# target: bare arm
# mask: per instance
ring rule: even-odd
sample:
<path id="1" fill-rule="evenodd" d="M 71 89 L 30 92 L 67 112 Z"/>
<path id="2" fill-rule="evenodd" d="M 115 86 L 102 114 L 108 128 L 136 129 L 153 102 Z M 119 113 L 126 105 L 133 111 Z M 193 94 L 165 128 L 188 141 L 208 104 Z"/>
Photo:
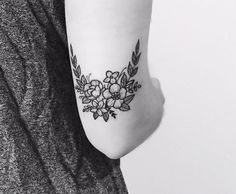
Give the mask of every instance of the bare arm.
<path id="1" fill-rule="evenodd" d="M 87 136 L 91 143 L 99 150 L 111 158 L 120 158 L 131 151 L 146 140 L 157 128 L 161 120 L 163 112 L 163 97 L 160 88 L 154 86 L 150 77 L 148 69 L 147 56 L 147 51 L 149 30 L 152 2 L 151 0 L 91 0 L 66 0 L 66 18 L 68 38 L 70 46 L 70 53 L 73 77 L 76 90 L 76 96 L 79 113 Z"/>

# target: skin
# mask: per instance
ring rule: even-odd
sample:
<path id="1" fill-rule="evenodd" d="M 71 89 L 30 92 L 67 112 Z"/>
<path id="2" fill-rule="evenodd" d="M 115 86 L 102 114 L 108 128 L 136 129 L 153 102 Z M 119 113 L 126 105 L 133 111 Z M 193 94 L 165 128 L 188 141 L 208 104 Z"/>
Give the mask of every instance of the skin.
<path id="1" fill-rule="evenodd" d="M 65 5 L 68 40 L 69 44 L 73 44 L 73 51 L 76 55 L 83 74 L 88 75 L 91 73 L 91 78 L 103 81 L 106 71 L 120 71 L 127 66 L 138 39 L 140 40 L 140 50 L 142 54 L 138 65 L 139 69 L 135 78 L 142 86 L 135 95 L 134 99 L 130 104 L 131 109 L 125 112 L 117 111 L 117 119 L 111 118 L 106 122 L 102 119 L 94 119 L 91 113 L 84 113 L 82 110 L 84 106 L 79 98 L 79 94 L 75 91 L 76 95 L 78 109 L 85 132 L 89 140 L 98 150 L 102 152 L 110 158 L 117 159 L 129 153 L 145 141 L 158 127 L 162 119 L 164 98 L 160 85 L 159 79 L 151 78 L 149 73 L 147 56 L 148 40 L 152 3 L 152 0 L 118 0 L 120 1 L 112 0 L 66 0 Z M 72 72 L 74 83 L 76 85 L 75 76 Z"/>

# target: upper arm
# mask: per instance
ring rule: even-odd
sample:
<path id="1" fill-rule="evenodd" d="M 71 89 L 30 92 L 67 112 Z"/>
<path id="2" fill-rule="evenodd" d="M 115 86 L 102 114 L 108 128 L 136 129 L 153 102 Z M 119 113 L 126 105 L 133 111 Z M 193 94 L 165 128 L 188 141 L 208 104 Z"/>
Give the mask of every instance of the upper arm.
<path id="1" fill-rule="evenodd" d="M 111 150 L 132 150 L 147 138 L 148 132 L 142 129 L 150 122 L 151 117 L 154 112 L 150 110 L 152 101 L 155 104 L 152 94 L 152 87 L 148 70 L 147 61 L 147 48 L 150 18 L 151 12 L 151 0 L 118 0 L 100 0 L 102 1 L 92 0 L 85 1 L 79 0 L 66 0 L 66 19 L 72 71 L 76 94 L 77 103 L 82 123 L 84 127 L 86 134 L 93 145 L 101 151 L 110 155 Z"/>

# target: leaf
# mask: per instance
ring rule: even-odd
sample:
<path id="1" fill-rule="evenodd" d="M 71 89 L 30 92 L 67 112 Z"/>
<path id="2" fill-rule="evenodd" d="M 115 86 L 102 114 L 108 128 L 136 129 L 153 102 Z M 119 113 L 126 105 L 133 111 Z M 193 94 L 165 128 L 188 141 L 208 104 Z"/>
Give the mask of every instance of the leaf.
<path id="1" fill-rule="evenodd" d="M 138 55 L 140 46 L 140 41 L 138 39 L 138 41 L 135 48 L 136 55 Z"/>
<path id="2" fill-rule="evenodd" d="M 97 112 L 96 111 L 93 115 L 93 118 L 96 120 L 99 116 Z"/>
<path id="3" fill-rule="evenodd" d="M 109 114 L 114 118 L 116 118 L 116 114 L 115 111 L 111 110 L 109 110 Z"/>
<path id="4" fill-rule="evenodd" d="M 130 110 L 130 106 L 128 104 L 124 103 L 123 103 L 120 108 L 121 111 L 126 111 Z"/>
<path id="5" fill-rule="evenodd" d="M 91 107 L 92 106 L 88 105 L 84 107 L 83 112 L 89 112 L 91 108 Z"/>
<path id="6" fill-rule="evenodd" d="M 70 45 L 70 50 L 72 57 L 73 55 L 73 49 L 71 43 Z"/>
<path id="7" fill-rule="evenodd" d="M 133 68 L 130 62 L 129 63 L 128 68 L 128 72 L 129 76 L 131 76 L 133 69 Z"/>
<path id="8" fill-rule="evenodd" d="M 76 68 L 76 64 L 73 63 L 73 57 L 70 57 L 71 61 L 71 65 L 72 64 L 74 68 Z"/>
<path id="9" fill-rule="evenodd" d="M 137 65 L 137 57 L 134 51 L 132 54 L 132 63 L 135 65 Z"/>
<path id="10" fill-rule="evenodd" d="M 81 74 L 81 69 L 79 64 L 76 69 L 77 72 L 80 77 Z"/>
<path id="11" fill-rule="evenodd" d="M 83 89 L 83 84 L 81 80 L 77 79 L 76 78 L 77 83 L 81 89 L 82 87 Z"/>
<path id="12" fill-rule="evenodd" d="M 87 81 L 84 75 L 82 75 L 81 80 L 84 86 L 87 82 Z"/>
<path id="13" fill-rule="evenodd" d="M 137 56 L 137 64 L 138 64 L 140 59 L 141 53 Z"/>
<path id="14" fill-rule="evenodd" d="M 71 56 L 73 66 L 74 66 L 75 69 L 77 64 L 77 59 L 76 55 L 72 57 Z"/>
<path id="15" fill-rule="evenodd" d="M 136 67 L 135 69 L 134 67 L 131 77 L 133 77 L 137 74 L 138 70 L 138 67 Z"/>
<path id="16" fill-rule="evenodd" d="M 128 88 L 132 86 L 135 80 L 130 80 L 127 84 L 127 86 Z"/>
<path id="17" fill-rule="evenodd" d="M 77 91 L 77 92 L 81 93 L 83 90 L 80 86 L 76 85 L 75 88 Z"/>
<path id="18" fill-rule="evenodd" d="M 84 90 L 83 89 L 81 86 L 77 85 L 76 84 L 75 89 L 78 90 L 79 92 Z"/>
<path id="19" fill-rule="evenodd" d="M 132 62 L 135 67 L 139 62 L 141 54 L 141 53 L 137 55 L 133 52 L 132 57 Z"/>
<path id="20" fill-rule="evenodd" d="M 109 118 L 109 114 L 107 112 L 103 114 L 103 118 L 105 122 L 107 122 Z"/>
<path id="21" fill-rule="evenodd" d="M 88 104 L 92 101 L 86 97 L 85 96 L 82 100 L 82 103 L 84 104 Z"/>
<path id="22" fill-rule="evenodd" d="M 125 98 L 124 97 L 124 102 L 125 104 L 129 104 L 133 99 L 135 95 L 136 94 L 131 94 L 133 95 L 130 95 Z"/>
<path id="23" fill-rule="evenodd" d="M 121 87 L 122 87 L 126 86 L 127 82 L 127 77 L 126 73 L 124 73 L 121 79 Z"/>
<path id="24" fill-rule="evenodd" d="M 73 69 L 74 74 L 78 79 L 80 76 L 80 74 L 75 70 L 77 69 Z"/>

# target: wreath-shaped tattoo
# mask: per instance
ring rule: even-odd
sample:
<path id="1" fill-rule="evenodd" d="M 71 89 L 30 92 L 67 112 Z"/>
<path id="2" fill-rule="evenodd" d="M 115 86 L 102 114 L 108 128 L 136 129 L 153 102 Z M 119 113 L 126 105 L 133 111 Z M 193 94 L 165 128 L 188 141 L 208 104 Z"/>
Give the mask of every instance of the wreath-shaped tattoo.
<path id="1" fill-rule="evenodd" d="M 139 88 L 141 88 L 141 84 L 133 78 L 137 74 L 138 70 L 137 66 L 139 62 L 141 54 L 140 49 L 140 42 L 138 39 L 135 49 L 132 54 L 132 58 L 127 67 L 126 67 L 120 72 L 117 71 L 113 72 L 110 70 L 106 71 L 106 76 L 104 80 L 100 81 L 96 79 L 90 79 L 91 73 L 87 76 L 81 74 L 81 69 L 80 65 L 77 65 L 77 59 L 76 55 L 74 55 L 72 46 L 70 43 L 70 57 L 72 65 L 73 72 L 76 78 L 76 82 L 75 89 L 79 93 L 79 97 L 85 105 L 83 108 L 83 112 L 92 112 L 95 120 L 99 117 L 103 117 L 104 121 L 107 122 L 110 116 L 116 119 L 116 110 L 125 111 L 130 111 L 130 104 Z"/>

